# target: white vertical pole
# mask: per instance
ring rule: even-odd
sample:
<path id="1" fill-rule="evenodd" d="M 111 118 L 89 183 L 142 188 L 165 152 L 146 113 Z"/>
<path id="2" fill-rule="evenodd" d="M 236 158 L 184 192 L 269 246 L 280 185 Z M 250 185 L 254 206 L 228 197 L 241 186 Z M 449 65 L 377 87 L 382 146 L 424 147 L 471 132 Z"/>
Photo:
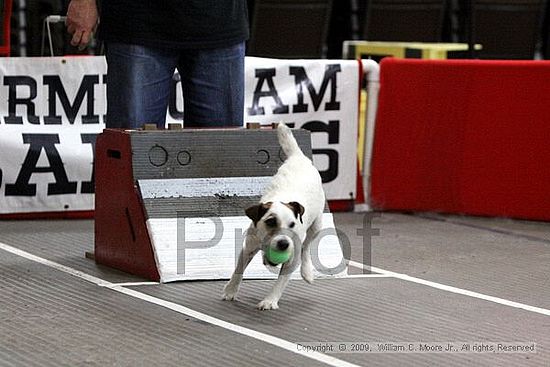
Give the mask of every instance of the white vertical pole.
<path id="1" fill-rule="evenodd" d="M 369 205 L 370 191 L 370 173 L 374 136 L 377 109 L 378 105 L 378 96 L 380 85 L 379 75 L 380 73 L 380 65 L 373 60 L 369 59 L 361 60 L 364 72 L 367 79 L 367 103 L 365 127 L 365 137 L 364 139 L 362 181 L 365 200 L 365 204 L 359 204 L 355 206 L 355 211 L 367 211 L 371 210 Z"/>

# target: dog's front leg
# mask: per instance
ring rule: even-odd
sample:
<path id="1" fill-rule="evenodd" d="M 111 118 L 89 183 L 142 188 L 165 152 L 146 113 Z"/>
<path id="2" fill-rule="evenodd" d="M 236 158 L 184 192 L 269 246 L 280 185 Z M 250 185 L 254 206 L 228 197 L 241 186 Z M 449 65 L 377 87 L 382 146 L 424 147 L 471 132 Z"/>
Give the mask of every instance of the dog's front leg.
<path id="1" fill-rule="evenodd" d="M 231 278 L 224 288 L 223 298 L 224 300 L 233 301 L 235 298 L 242 280 L 244 272 L 246 268 L 255 255 L 260 249 L 259 242 L 256 236 L 252 235 L 248 235 L 245 241 L 245 245 L 238 258 L 237 264 L 236 268 L 231 277 Z"/>
<path id="2" fill-rule="evenodd" d="M 290 279 L 292 271 L 290 270 L 291 262 L 287 262 L 282 265 L 280 273 L 278 278 L 273 288 L 269 294 L 257 305 L 258 309 L 263 310 L 267 310 L 274 309 L 272 310 L 279 309 L 278 302 L 284 290 Z"/>

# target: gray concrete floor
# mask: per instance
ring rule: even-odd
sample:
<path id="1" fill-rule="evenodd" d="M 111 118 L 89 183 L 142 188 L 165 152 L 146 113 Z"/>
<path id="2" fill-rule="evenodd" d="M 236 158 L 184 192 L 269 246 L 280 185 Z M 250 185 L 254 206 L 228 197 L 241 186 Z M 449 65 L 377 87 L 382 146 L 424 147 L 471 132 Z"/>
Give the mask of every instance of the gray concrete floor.
<path id="1" fill-rule="evenodd" d="M 324 365 L 349 366 L 550 366 L 550 224 L 515 220 L 419 214 L 381 213 L 374 216 L 356 213 L 339 213 L 335 215 L 336 225 L 348 238 L 351 261 L 358 263 L 370 262 L 381 275 L 315 281 L 311 286 L 302 281 L 292 281 L 280 302 L 280 310 L 260 312 L 254 307 L 272 285 L 271 281 L 244 281 L 238 302 L 228 303 L 219 299 L 225 282 L 184 282 L 158 285 L 112 285 L 145 280 L 97 265 L 84 257 L 85 251 L 93 251 L 93 220 L 55 221 L 0 221 L 0 366 L 254 366 L 305 366 Z M 375 350 L 383 344 L 391 350 L 403 345 L 470 346 L 470 352 L 406 352 L 398 350 L 384 352 L 299 354 L 297 344 L 327 342 L 333 345 L 361 343 Z M 495 353 L 478 350 L 499 344 L 536 343 L 536 353 Z M 358 268 L 350 267 L 350 274 L 365 273 Z M 373 230 L 366 240 L 361 234 Z M 372 216 L 372 226 L 364 226 Z M 109 282 L 99 286 L 101 280 Z"/>

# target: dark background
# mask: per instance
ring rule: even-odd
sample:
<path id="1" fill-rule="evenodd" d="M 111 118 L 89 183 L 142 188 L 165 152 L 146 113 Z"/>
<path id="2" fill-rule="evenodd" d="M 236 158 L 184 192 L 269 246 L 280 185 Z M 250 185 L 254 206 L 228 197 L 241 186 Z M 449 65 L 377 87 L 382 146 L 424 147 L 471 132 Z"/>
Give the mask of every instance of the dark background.
<path id="1" fill-rule="evenodd" d="M 475 58 L 518 59 L 550 58 L 548 41 L 549 27 L 548 0 L 338 0 L 248 0 L 251 34 L 248 51 L 248 55 L 289 58 L 297 57 L 316 58 L 342 58 L 342 41 L 353 39 L 385 41 L 466 42 L 473 36 L 472 40 L 483 45 L 483 51 L 476 53 Z M 66 13 L 68 0 L 42 0 L 22 1 L 14 0 L 12 18 L 12 56 L 40 56 L 43 19 L 48 15 Z M 55 55 L 76 54 L 80 53 L 69 45 L 69 38 L 62 24 L 52 25 L 54 51 Z M 101 44 L 94 44 L 86 53 L 100 54 L 102 50 Z M 466 53 L 454 57 L 467 57 Z M 469 11 L 472 2 L 474 11 Z M 412 7 L 418 8 L 411 12 Z"/>

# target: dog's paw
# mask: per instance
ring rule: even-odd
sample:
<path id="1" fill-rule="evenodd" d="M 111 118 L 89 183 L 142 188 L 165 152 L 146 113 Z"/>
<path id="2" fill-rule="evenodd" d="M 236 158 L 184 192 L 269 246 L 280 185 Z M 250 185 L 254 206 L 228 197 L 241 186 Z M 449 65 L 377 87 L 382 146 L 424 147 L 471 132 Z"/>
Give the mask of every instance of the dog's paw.
<path id="1" fill-rule="evenodd" d="M 308 283 L 311 284 L 314 282 L 314 277 L 312 273 L 311 272 L 309 273 L 303 273 L 301 274 L 303 279 Z"/>
<path id="2" fill-rule="evenodd" d="M 302 277 L 307 283 L 312 284 L 314 280 L 314 276 L 313 271 L 311 267 L 303 266 L 301 268 L 301 275 Z"/>
<path id="3" fill-rule="evenodd" d="M 236 297 L 236 293 L 224 293 L 222 296 L 222 300 L 227 301 L 234 301 Z"/>
<path id="4" fill-rule="evenodd" d="M 258 303 L 257 308 L 260 310 L 275 310 L 279 308 L 278 304 L 278 300 L 274 300 L 269 298 L 267 298 Z"/>
<path id="5" fill-rule="evenodd" d="M 238 291 L 239 290 L 235 288 L 228 285 L 227 284 L 224 288 L 222 299 L 226 301 L 234 301 L 236 297 Z"/>

